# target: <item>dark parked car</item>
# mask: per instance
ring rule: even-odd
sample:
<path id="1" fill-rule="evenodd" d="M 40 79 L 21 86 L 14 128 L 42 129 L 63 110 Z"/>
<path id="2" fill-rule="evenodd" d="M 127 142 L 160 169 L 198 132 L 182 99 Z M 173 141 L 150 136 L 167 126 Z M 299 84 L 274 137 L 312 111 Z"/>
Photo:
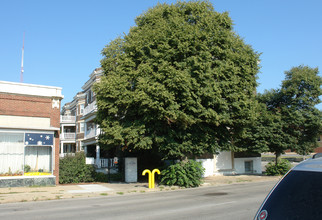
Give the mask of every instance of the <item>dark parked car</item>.
<path id="1" fill-rule="evenodd" d="M 254 220 L 322 220 L 322 159 L 321 154 L 317 154 L 312 158 L 301 163 L 289 171 L 276 185 L 271 191 L 266 198 L 255 216 Z"/>

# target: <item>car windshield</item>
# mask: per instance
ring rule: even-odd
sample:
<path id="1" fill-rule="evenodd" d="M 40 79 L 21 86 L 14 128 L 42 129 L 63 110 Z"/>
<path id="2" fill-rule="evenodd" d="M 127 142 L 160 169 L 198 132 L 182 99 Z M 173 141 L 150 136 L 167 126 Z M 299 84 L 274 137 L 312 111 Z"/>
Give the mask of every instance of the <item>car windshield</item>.
<path id="1" fill-rule="evenodd" d="M 259 213 L 264 213 L 267 218 L 262 217 L 257 219 L 292 220 L 301 220 L 322 219 L 322 210 L 321 206 L 322 202 L 322 172 L 296 171 L 293 170 L 284 178 L 271 194 L 264 205 Z"/>

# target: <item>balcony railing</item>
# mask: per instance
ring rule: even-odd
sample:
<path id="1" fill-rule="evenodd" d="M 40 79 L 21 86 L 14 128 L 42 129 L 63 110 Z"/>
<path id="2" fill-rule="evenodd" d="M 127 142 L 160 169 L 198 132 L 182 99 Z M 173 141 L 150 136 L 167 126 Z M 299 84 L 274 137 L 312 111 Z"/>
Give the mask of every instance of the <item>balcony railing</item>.
<path id="1" fill-rule="evenodd" d="M 61 115 L 60 118 L 60 122 L 69 123 L 75 123 L 76 119 L 76 116 L 69 116 Z"/>
<path id="2" fill-rule="evenodd" d="M 62 133 L 61 135 L 61 139 L 64 140 L 75 140 L 76 138 L 76 133 Z"/>
<path id="3" fill-rule="evenodd" d="M 97 108 L 96 101 L 95 101 L 91 103 L 86 106 L 84 110 L 84 115 L 88 114 L 92 112 L 96 112 L 97 110 Z"/>
<path id="4" fill-rule="evenodd" d="M 93 164 L 97 165 L 98 168 L 109 168 L 107 167 L 113 168 L 117 165 L 113 162 L 115 160 L 112 158 L 101 158 L 98 160 L 93 157 L 86 157 L 86 164 L 90 164 L 95 165 Z"/>
<path id="5" fill-rule="evenodd" d="M 86 131 L 85 135 L 85 139 L 87 139 L 95 137 L 99 135 L 99 129 L 95 127 L 95 128 L 90 129 Z"/>
<path id="6" fill-rule="evenodd" d="M 75 156 L 75 153 L 60 153 L 59 157 L 60 157 L 63 158 L 61 157 L 71 156 Z"/>

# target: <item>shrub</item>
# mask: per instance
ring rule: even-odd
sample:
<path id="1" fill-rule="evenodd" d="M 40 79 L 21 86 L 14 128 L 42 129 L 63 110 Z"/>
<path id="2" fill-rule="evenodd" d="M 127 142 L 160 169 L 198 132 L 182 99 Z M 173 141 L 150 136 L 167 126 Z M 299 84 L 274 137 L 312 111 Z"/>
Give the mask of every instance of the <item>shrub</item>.
<path id="1" fill-rule="evenodd" d="M 95 172 L 96 174 L 95 169 L 92 165 L 87 165 L 85 161 L 86 161 L 86 158 L 84 152 L 79 152 L 72 156 L 67 156 L 63 158 L 60 159 L 59 172 L 59 183 L 63 184 L 68 183 L 94 182 Z"/>
<path id="2" fill-rule="evenodd" d="M 173 165 L 171 165 L 166 169 L 161 172 L 161 179 L 160 184 L 172 186 L 172 185 L 176 185 L 182 187 L 197 187 L 201 185 L 202 183 L 202 179 L 204 171 L 204 169 L 201 164 L 202 163 L 192 160 L 188 160 L 190 161 L 182 161 Z"/>
<path id="3" fill-rule="evenodd" d="M 276 166 L 275 161 L 269 162 L 266 166 L 266 174 L 270 176 L 284 175 L 285 174 L 291 169 L 291 164 L 288 160 L 282 159 L 280 159 Z"/>
<path id="4" fill-rule="evenodd" d="M 95 182 L 108 182 L 108 174 L 103 173 L 99 172 L 95 172 L 94 178 Z"/>

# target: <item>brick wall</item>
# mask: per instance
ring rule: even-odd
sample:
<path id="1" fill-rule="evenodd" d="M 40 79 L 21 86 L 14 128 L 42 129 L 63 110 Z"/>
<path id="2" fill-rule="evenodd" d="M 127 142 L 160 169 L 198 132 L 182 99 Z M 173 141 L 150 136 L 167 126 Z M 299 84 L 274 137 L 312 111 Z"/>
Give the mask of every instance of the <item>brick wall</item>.
<path id="1" fill-rule="evenodd" d="M 0 115 L 20 116 L 39 117 L 50 118 L 50 127 L 60 128 L 60 104 L 58 108 L 52 108 L 52 98 L 29 96 L 18 95 L 6 94 L 0 94 Z M 60 183 L 59 182 L 59 131 L 55 131 L 55 138 L 54 142 L 55 146 L 54 159 L 55 166 L 53 169 L 53 173 L 56 178 L 56 184 Z"/>

